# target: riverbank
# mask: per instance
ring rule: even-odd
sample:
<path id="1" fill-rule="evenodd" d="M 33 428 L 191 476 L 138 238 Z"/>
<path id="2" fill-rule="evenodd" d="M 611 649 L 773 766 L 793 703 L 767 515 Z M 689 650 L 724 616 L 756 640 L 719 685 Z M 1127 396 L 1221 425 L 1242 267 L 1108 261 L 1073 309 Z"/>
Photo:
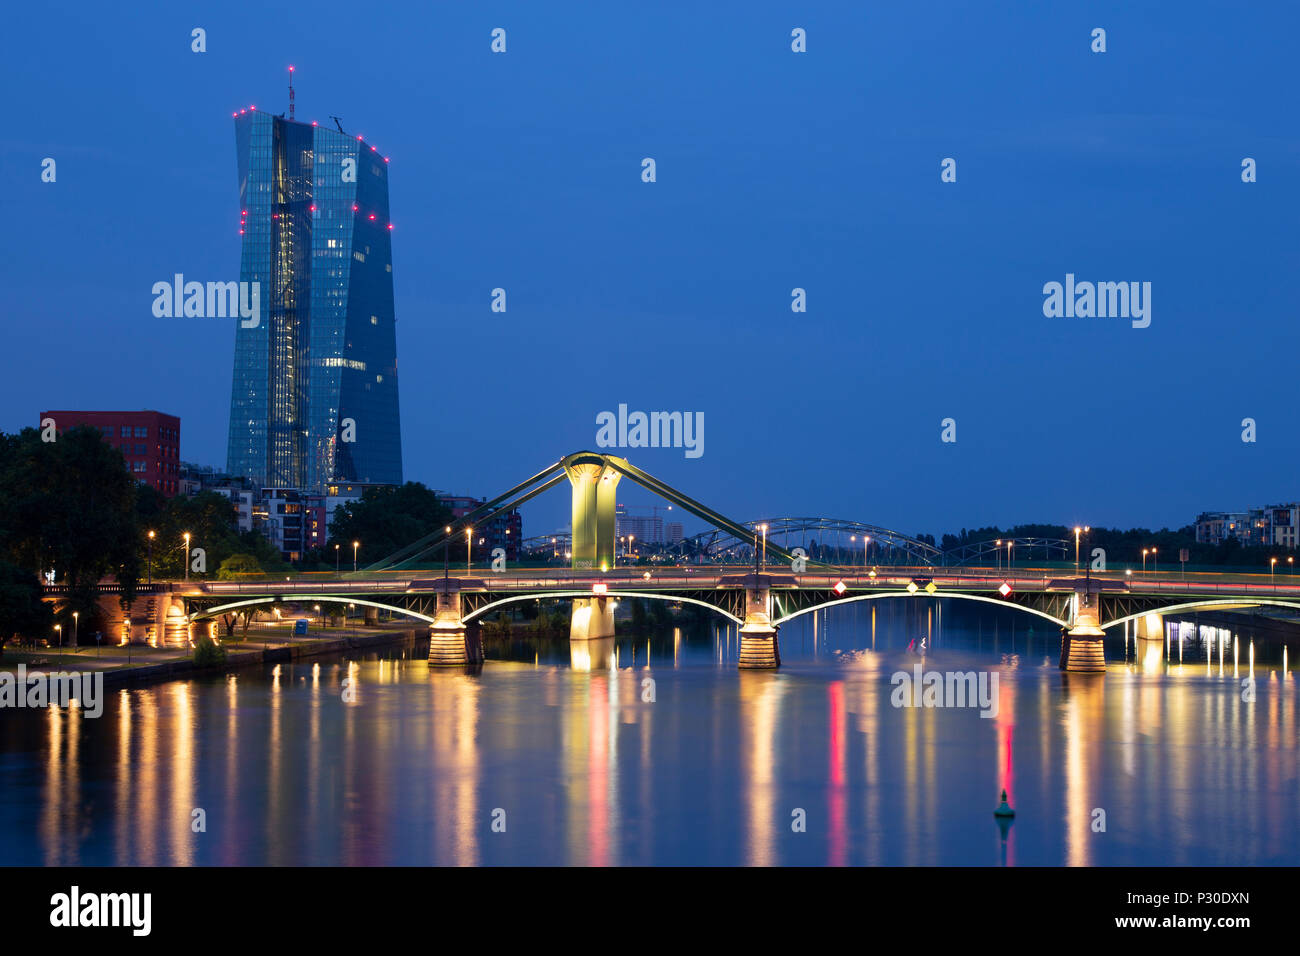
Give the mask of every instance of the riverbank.
<path id="1" fill-rule="evenodd" d="M 421 631 L 407 623 L 322 630 L 307 635 L 295 635 L 287 628 L 252 628 L 246 640 L 223 639 L 220 645 L 227 650 L 227 661 L 215 666 L 199 667 L 194 664 L 192 648 L 127 646 L 36 649 L 6 648 L 0 670 L 14 672 L 21 663 L 30 672 L 35 670 L 75 673 L 102 673 L 106 684 L 149 682 L 223 673 L 240 668 L 417 640 Z"/>

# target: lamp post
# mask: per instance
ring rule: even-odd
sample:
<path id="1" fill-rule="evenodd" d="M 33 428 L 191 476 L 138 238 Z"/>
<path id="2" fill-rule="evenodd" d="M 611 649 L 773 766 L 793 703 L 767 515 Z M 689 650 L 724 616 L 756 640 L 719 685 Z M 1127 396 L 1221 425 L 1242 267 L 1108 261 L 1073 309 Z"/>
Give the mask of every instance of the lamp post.
<path id="1" fill-rule="evenodd" d="M 1277 562 L 1277 557 L 1272 557 L 1270 560 L 1270 583 L 1272 587 L 1275 583 L 1275 569 Z"/>
<path id="2" fill-rule="evenodd" d="M 1091 561 L 1085 567 L 1085 593 L 1089 595 L 1089 601 L 1090 599 L 1090 580 Z M 1084 532 L 1086 533 L 1090 531 L 1090 527 L 1084 526 Z"/>
<path id="3" fill-rule="evenodd" d="M 1081 527 L 1075 526 L 1074 531 L 1076 542 L 1076 558 L 1075 562 L 1076 566 L 1076 575 L 1079 568 L 1079 558 Z"/>
<path id="4" fill-rule="evenodd" d="M 56 623 L 55 629 L 58 634 L 58 644 L 61 652 L 62 644 L 62 626 Z"/>
<path id="5" fill-rule="evenodd" d="M 1142 549 L 1143 570 L 1143 574 L 1145 575 L 1146 569 L 1146 556 L 1148 553 L 1148 549 Z"/>
<path id="6" fill-rule="evenodd" d="M 354 551 L 354 574 L 357 570 L 357 557 L 359 546 L 359 541 L 354 540 L 352 544 Z"/>
<path id="7" fill-rule="evenodd" d="M 631 556 L 629 559 L 629 564 L 633 563 L 635 555 L 634 548 L 634 540 L 635 536 L 630 534 L 628 537 L 628 545 Z"/>
<path id="8" fill-rule="evenodd" d="M 77 649 L 78 645 L 78 634 L 79 612 L 73 611 L 74 623 L 74 636 L 72 646 Z"/>
<path id="9" fill-rule="evenodd" d="M 450 526 L 445 526 L 444 535 L 444 582 L 449 578 L 449 543 L 452 530 Z"/>
<path id="10" fill-rule="evenodd" d="M 466 527 L 467 559 L 467 575 L 472 568 L 472 527 Z"/>
<path id="11" fill-rule="evenodd" d="M 864 569 L 869 562 L 868 553 L 869 544 L 871 539 L 869 535 L 864 535 Z"/>
<path id="12" fill-rule="evenodd" d="M 334 547 L 336 554 L 336 576 L 338 576 L 340 569 L 339 563 L 340 561 L 340 545 L 337 543 L 335 543 Z"/>
<path id="13" fill-rule="evenodd" d="M 1158 548 L 1152 547 L 1153 565 L 1153 574 L 1158 574 Z"/>
<path id="14" fill-rule="evenodd" d="M 1013 554 L 1012 550 L 1014 545 L 1014 540 L 1007 540 L 1007 550 L 1008 554 L 1007 561 L 1007 570 L 1009 576 L 1013 566 Z"/>
<path id="15" fill-rule="evenodd" d="M 148 583 L 151 588 L 152 582 L 152 555 L 153 543 L 155 536 L 155 531 L 151 529 L 148 533 Z"/>
<path id="16" fill-rule="evenodd" d="M 762 535 L 762 565 L 765 566 L 765 557 L 766 537 L 768 526 L 765 522 L 761 527 Z"/>
<path id="17" fill-rule="evenodd" d="M 996 550 L 997 558 L 997 568 L 999 575 L 1001 572 L 1001 551 L 1002 539 L 996 539 L 995 544 L 997 551 Z"/>
<path id="18" fill-rule="evenodd" d="M 188 579 L 188 575 L 190 563 L 190 546 L 191 534 L 187 532 L 183 534 L 185 544 L 185 557 L 184 561 L 185 565 L 184 578 L 187 583 Z"/>

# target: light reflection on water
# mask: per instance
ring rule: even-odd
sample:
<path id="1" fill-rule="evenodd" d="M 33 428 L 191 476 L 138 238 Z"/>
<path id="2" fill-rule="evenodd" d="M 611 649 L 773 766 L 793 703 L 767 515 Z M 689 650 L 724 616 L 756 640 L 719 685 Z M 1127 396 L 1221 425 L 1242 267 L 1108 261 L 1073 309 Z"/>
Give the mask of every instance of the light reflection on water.
<path id="1" fill-rule="evenodd" d="M 735 629 L 678 630 L 576 645 L 519 638 L 494 648 L 482 673 L 428 670 L 418 643 L 360 657 L 311 659 L 214 678 L 110 691 L 103 718 L 91 721 L 56 710 L 0 712 L 1 861 L 8 864 L 168 865 L 575 864 L 1297 864 L 1297 689 L 1279 646 L 1203 640 L 1108 642 L 1106 675 L 1066 675 L 1056 668 L 1057 634 L 1002 611 L 898 604 L 844 609 L 791 622 L 781 633 L 783 667 L 778 672 L 738 672 Z M 982 718 L 977 709 L 895 708 L 890 676 L 921 661 L 926 670 L 997 669 L 1000 690 L 996 717 Z M 1004 833 L 991 814 L 1003 787 L 1018 815 Z M 1256 702 L 1242 701 L 1242 681 L 1254 671 Z M 206 832 L 191 829 L 198 807 L 206 816 Z M 1105 833 L 1094 830 L 1098 810 L 1105 813 Z"/>

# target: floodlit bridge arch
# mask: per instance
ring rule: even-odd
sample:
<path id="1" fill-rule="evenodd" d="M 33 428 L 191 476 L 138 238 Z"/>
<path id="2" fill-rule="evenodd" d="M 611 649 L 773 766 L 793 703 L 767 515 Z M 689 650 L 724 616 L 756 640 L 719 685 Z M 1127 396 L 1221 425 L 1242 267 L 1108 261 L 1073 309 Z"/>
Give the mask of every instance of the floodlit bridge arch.
<path id="1" fill-rule="evenodd" d="M 463 615 L 462 621 L 467 623 L 497 608 L 514 603 L 533 600 L 572 599 L 590 601 L 594 593 L 590 590 L 577 591 L 573 590 L 515 595 L 491 600 Z M 637 598 L 675 603 L 687 603 L 705 608 L 726 618 L 733 623 L 739 625 L 744 624 L 744 618 L 715 603 L 692 597 L 653 592 L 623 591 L 607 591 L 601 596 L 606 598 L 627 599 Z"/>
<path id="2" fill-rule="evenodd" d="M 1161 618 L 1182 613 L 1216 609 L 1227 611 L 1270 606 L 1282 607 L 1294 610 L 1300 610 L 1300 601 L 1290 601 L 1278 599 L 1254 598 L 1225 598 L 1221 599 L 1204 599 L 1177 604 L 1154 604 L 1150 607 L 1107 620 L 1102 626 L 1107 629 L 1143 619 L 1153 614 Z"/>
<path id="3" fill-rule="evenodd" d="M 242 608 L 253 606 L 274 606 L 283 604 L 328 603 L 371 607 L 432 624 L 435 618 L 411 608 L 364 599 L 353 596 L 340 596 L 325 594 L 305 594 L 266 597 L 234 602 L 195 611 L 187 617 L 190 623 L 224 614 Z"/>
<path id="4" fill-rule="evenodd" d="M 893 599 L 918 600 L 922 595 L 905 592 L 879 592 L 877 593 L 852 595 L 806 606 L 774 618 L 772 624 L 779 626 L 807 614 L 842 605 L 866 601 Z M 949 591 L 923 597 L 931 600 L 950 599 L 974 601 L 1021 611 L 1038 616 L 1059 627 L 1068 628 L 1071 622 L 1024 603 L 1016 603 L 991 597 L 961 592 Z M 773 597 L 774 604 L 780 613 L 780 597 Z"/>

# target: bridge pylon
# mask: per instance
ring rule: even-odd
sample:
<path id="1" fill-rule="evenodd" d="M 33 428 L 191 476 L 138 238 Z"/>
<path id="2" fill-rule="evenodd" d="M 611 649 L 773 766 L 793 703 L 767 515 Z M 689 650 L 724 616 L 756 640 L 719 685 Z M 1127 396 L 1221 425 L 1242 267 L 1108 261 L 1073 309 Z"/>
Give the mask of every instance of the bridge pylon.
<path id="1" fill-rule="evenodd" d="M 581 454 L 565 461 L 564 470 L 572 485 L 572 521 L 571 542 L 572 568 L 586 570 L 607 570 L 615 566 L 616 510 L 616 489 L 622 474 L 610 466 L 604 456 Z"/>
<path id="2" fill-rule="evenodd" d="M 740 631 L 739 669 L 774 669 L 780 666 L 779 644 L 777 634 L 779 627 L 772 622 L 770 611 L 770 589 L 771 577 L 755 573 L 745 576 L 745 619 Z"/>

